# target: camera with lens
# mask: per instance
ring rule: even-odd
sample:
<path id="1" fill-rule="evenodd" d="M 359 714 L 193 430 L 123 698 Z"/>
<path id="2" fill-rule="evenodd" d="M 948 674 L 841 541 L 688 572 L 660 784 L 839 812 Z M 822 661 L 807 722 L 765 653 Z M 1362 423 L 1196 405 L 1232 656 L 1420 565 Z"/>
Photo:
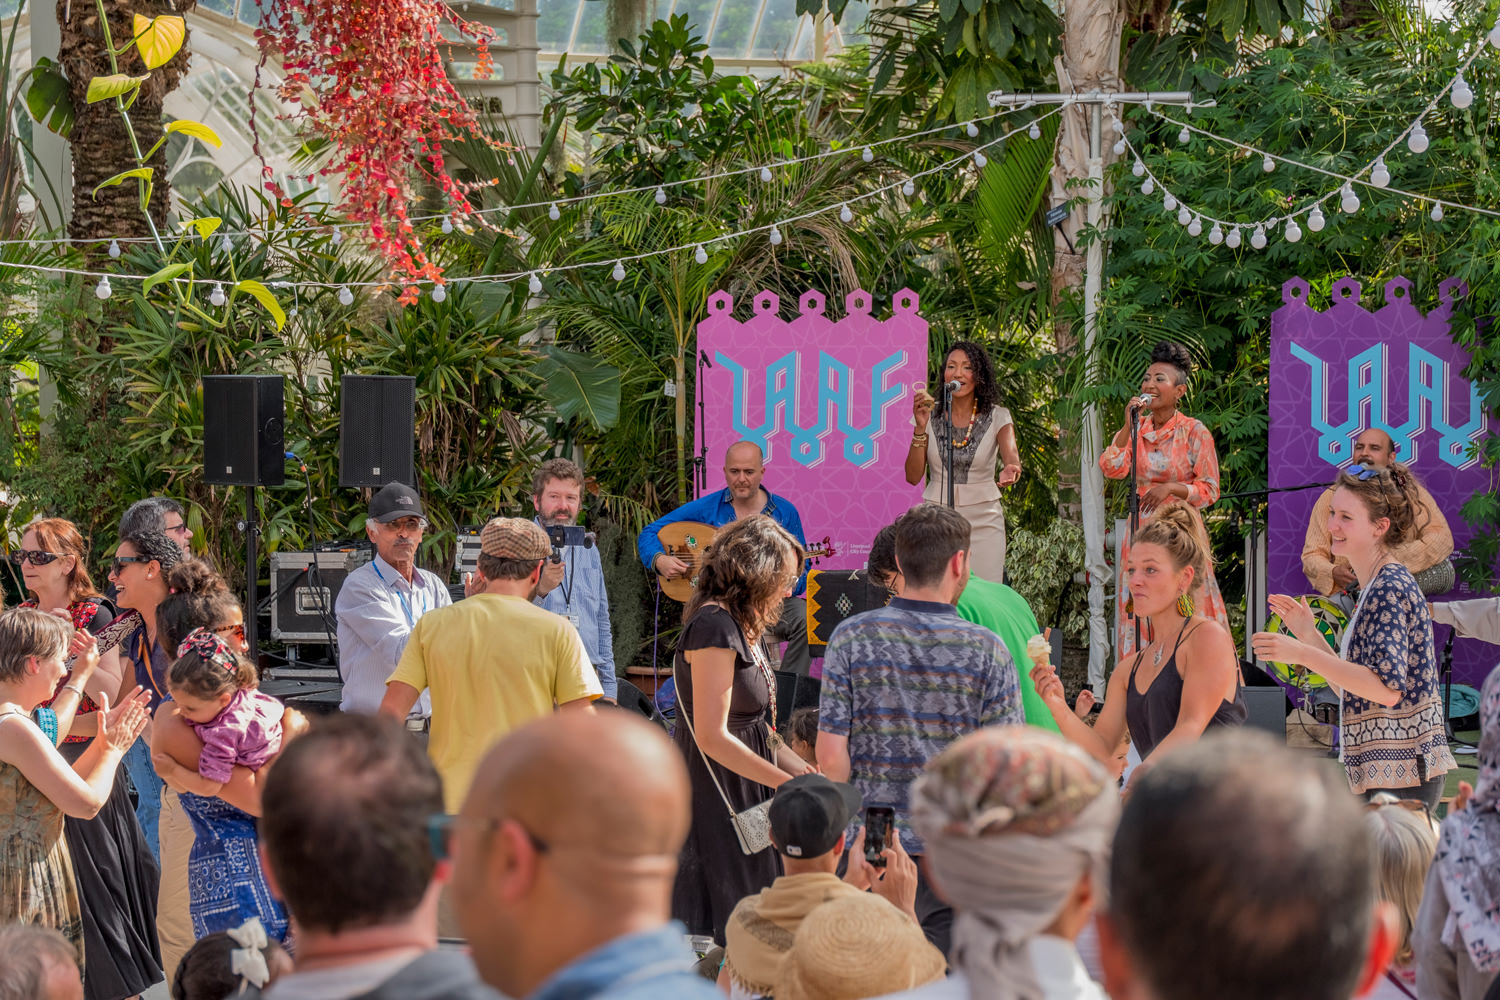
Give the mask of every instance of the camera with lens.
<path id="1" fill-rule="evenodd" d="M 552 525 L 544 527 L 553 548 L 551 559 L 554 563 L 562 561 L 563 548 L 570 547 L 594 548 L 596 540 L 595 534 L 578 525 Z"/>

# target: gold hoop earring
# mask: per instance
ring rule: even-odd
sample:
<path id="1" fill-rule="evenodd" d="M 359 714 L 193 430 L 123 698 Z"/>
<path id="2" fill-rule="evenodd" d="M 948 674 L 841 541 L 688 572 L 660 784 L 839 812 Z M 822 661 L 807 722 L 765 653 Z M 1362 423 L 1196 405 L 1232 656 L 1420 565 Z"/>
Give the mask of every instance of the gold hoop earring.
<path id="1" fill-rule="evenodd" d="M 1190 593 L 1185 591 L 1176 599 L 1176 611 L 1184 618 L 1190 618 L 1194 613 L 1195 609 L 1195 605 Z"/>

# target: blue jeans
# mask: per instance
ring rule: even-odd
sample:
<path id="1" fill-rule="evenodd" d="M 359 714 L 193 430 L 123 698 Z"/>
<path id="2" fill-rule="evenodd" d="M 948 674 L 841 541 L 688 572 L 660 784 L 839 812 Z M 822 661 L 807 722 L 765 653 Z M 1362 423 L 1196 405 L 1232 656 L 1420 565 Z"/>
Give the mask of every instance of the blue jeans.
<path id="1" fill-rule="evenodd" d="M 158 821 L 161 808 L 161 797 L 164 783 L 156 773 L 152 764 L 150 750 L 144 740 L 138 739 L 125 754 L 123 763 L 137 794 L 135 814 L 153 856 L 159 863 L 160 857 L 158 830 Z"/>

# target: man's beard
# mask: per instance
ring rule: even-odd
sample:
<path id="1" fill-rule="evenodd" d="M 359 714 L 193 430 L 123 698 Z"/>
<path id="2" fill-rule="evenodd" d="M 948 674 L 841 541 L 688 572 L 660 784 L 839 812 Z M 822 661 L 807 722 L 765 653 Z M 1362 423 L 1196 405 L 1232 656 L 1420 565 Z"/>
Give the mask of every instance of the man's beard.
<path id="1" fill-rule="evenodd" d="M 574 523 L 576 515 L 566 511 L 559 511 L 550 515 L 542 515 L 539 519 L 544 526 L 565 526 Z"/>

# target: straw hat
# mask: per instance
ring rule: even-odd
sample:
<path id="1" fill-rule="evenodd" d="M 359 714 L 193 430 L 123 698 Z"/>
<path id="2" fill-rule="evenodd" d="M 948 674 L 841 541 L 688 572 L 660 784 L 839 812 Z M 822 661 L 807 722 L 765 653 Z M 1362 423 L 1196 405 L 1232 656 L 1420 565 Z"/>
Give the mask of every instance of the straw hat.
<path id="1" fill-rule="evenodd" d="M 775 1000 L 861 1000 L 910 989 L 941 979 L 947 966 L 942 953 L 927 941 L 920 927 L 888 901 L 871 893 L 845 894 L 817 906 L 803 920 L 784 959 L 774 992 Z"/>

